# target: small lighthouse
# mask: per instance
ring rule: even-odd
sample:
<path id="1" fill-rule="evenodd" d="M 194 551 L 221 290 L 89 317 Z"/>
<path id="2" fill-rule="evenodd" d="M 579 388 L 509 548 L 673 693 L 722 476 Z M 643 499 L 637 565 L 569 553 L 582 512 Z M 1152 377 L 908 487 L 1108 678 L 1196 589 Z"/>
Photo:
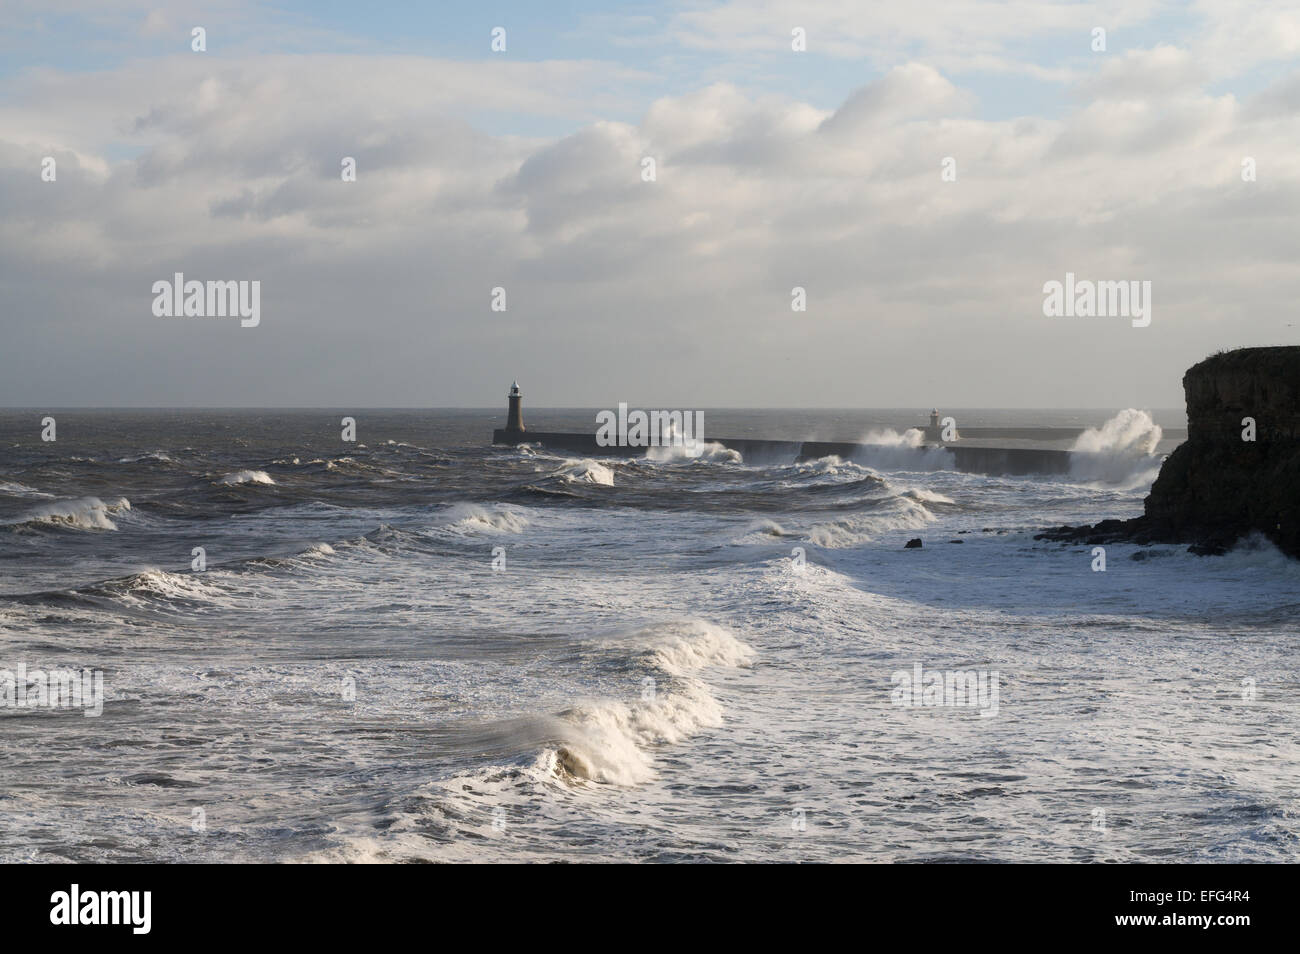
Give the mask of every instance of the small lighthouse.
<path id="1" fill-rule="evenodd" d="M 932 409 L 930 416 L 930 425 L 933 429 L 939 427 L 940 423 L 939 413 L 937 409 Z"/>
<path id="2" fill-rule="evenodd" d="M 526 430 L 522 420 L 521 400 L 522 396 L 517 380 L 513 383 L 508 395 L 508 415 L 506 429 L 506 433 L 517 434 L 522 433 Z"/>

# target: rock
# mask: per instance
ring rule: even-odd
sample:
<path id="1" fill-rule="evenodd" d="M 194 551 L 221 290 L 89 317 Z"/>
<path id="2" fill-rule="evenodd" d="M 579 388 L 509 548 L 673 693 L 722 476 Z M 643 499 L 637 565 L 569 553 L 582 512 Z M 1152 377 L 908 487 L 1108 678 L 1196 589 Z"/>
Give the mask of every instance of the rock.
<path id="1" fill-rule="evenodd" d="M 1112 543 L 1130 542 L 1134 531 L 1129 525 L 1132 521 L 1124 521 L 1117 519 L 1106 519 L 1092 526 L 1052 528 L 1036 535 L 1034 539 L 1039 540 L 1044 539 L 1056 542 L 1077 543 L 1084 543 L 1089 546 L 1104 545 Z"/>
<path id="2" fill-rule="evenodd" d="M 923 548 L 923 541 L 919 538 L 912 538 L 905 545 L 904 549 Z"/>
<path id="3" fill-rule="evenodd" d="M 1152 533 L 1176 542 L 1190 542 L 1208 553 L 1221 552 L 1247 533 L 1258 531 L 1291 557 L 1300 557 L 1300 346 L 1244 349 L 1216 355 L 1194 366 L 1184 377 L 1189 423 L 1189 439 L 1167 458 L 1145 504 L 1145 519 Z M 1255 441 L 1243 440 L 1243 417 L 1255 419 Z"/>
<path id="4" fill-rule="evenodd" d="M 1259 532 L 1290 557 L 1300 557 L 1300 346 L 1239 349 L 1214 355 L 1189 368 L 1183 379 L 1188 415 L 1188 439 L 1166 458 L 1144 504 L 1144 515 L 1129 521 L 1105 520 L 1093 527 L 1063 527 L 1041 533 L 1034 538 L 1101 545 L 1112 542 L 1190 543 L 1189 552 L 1201 555 L 1222 555 L 1247 533 Z M 1244 417 L 1255 421 L 1255 441 L 1243 440 Z"/>

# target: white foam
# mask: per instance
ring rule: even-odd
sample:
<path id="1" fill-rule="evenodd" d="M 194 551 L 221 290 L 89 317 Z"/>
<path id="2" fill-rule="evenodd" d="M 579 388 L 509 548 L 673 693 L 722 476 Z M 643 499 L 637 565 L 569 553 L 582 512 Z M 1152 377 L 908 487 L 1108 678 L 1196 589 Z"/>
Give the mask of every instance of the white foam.
<path id="1" fill-rule="evenodd" d="M 856 479 L 875 474 L 872 470 L 852 461 L 847 461 L 836 455 L 828 456 L 796 463 L 795 468 L 802 473 L 833 476 L 850 476 Z"/>
<path id="2" fill-rule="evenodd" d="M 924 434 L 920 429 L 912 428 L 900 433 L 888 428 L 869 431 L 858 443 L 865 445 L 853 451 L 852 460 L 878 471 L 946 471 L 954 469 L 954 457 L 944 448 L 924 445 Z"/>
<path id="3" fill-rule="evenodd" d="M 16 482 L 0 481 L 0 494 L 13 496 L 50 498 L 54 495 L 39 491 L 22 483 Z"/>
<path id="4" fill-rule="evenodd" d="M 489 509 L 476 504 L 461 503 L 452 505 L 438 515 L 444 521 L 439 529 L 460 535 L 479 532 L 502 533 L 519 533 L 531 523 L 526 513 L 515 508 L 497 507 Z"/>
<path id="5" fill-rule="evenodd" d="M 224 476 L 215 482 L 221 485 L 237 485 L 245 483 L 253 483 L 267 485 L 275 485 L 274 479 L 264 471 L 256 470 L 241 470 Z"/>
<path id="6" fill-rule="evenodd" d="M 184 599 L 194 601 L 210 602 L 219 595 L 219 591 L 201 577 L 211 578 L 210 574 L 178 574 L 151 567 L 139 573 L 113 588 L 119 590 L 119 598 L 132 603 L 140 602 L 140 598 Z"/>
<path id="7" fill-rule="evenodd" d="M 810 542 L 829 549 L 837 549 L 855 546 L 871 541 L 881 534 L 900 529 L 917 529 L 925 526 L 936 518 L 919 502 L 905 496 L 893 498 L 891 508 L 846 515 L 833 521 L 817 524 L 809 530 L 807 536 Z"/>
<path id="8" fill-rule="evenodd" d="M 923 446 L 924 436 L 923 431 L 917 428 L 910 428 L 900 433 L 890 428 L 870 430 L 858 443 L 876 446 L 890 447 L 919 448 Z"/>
<path id="9" fill-rule="evenodd" d="M 700 620 L 689 620 L 660 627 L 661 641 L 653 649 L 654 658 L 661 669 L 671 674 L 681 676 L 709 665 L 722 665 L 733 667 L 748 665 L 754 657 L 754 650 L 722 627 Z"/>
<path id="10" fill-rule="evenodd" d="M 688 681 L 674 692 L 656 692 L 652 700 L 634 703 L 606 702 L 571 707 L 560 715 L 562 746 L 556 750 L 557 768 L 577 779 L 624 785 L 638 784 L 653 777 L 653 759 L 649 746 L 677 743 L 701 728 L 722 725 L 723 709 L 701 684 Z"/>
<path id="11" fill-rule="evenodd" d="M 954 500 L 942 494 L 922 488 L 910 488 L 903 492 L 904 496 L 923 502 L 954 504 Z"/>
<path id="12" fill-rule="evenodd" d="M 560 470 L 557 475 L 567 482 L 589 483 L 612 487 L 614 483 L 614 472 L 608 467 L 592 459 L 571 460 L 568 465 Z"/>
<path id="13" fill-rule="evenodd" d="M 699 442 L 689 447 L 684 444 L 671 444 L 646 448 L 645 459 L 657 463 L 693 460 L 714 463 L 743 463 L 743 457 L 739 452 L 716 442 Z"/>
<path id="14" fill-rule="evenodd" d="M 1259 532 L 1252 532 L 1241 538 L 1220 560 L 1231 566 L 1243 568 L 1252 571 L 1267 571 L 1277 574 L 1277 580 L 1293 587 L 1300 581 L 1300 561 L 1289 557 L 1281 551 L 1270 541 Z"/>
<path id="15" fill-rule="evenodd" d="M 124 497 L 107 503 L 99 498 L 88 496 L 63 500 L 42 505 L 12 521 L 10 525 L 43 523 L 66 526 L 86 530 L 118 530 L 117 526 L 109 515 L 131 510 L 130 502 Z"/>
<path id="16" fill-rule="evenodd" d="M 765 518 L 761 518 L 748 526 L 743 534 L 732 542 L 739 545 L 752 544 L 770 544 L 775 540 L 788 536 L 797 535 L 791 531 L 788 531 L 781 525 L 775 521 Z"/>
<path id="17" fill-rule="evenodd" d="M 702 620 L 678 620 L 657 624 L 616 642 L 619 646 L 646 641 L 645 660 L 664 676 L 664 686 L 653 686 L 635 701 L 604 701 L 574 706 L 560 714 L 557 728 L 564 744 L 556 751 L 556 769 L 573 778 L 624 785 L 638 784 L 653 776 L 652 746 L 677 743 L 702 728 L 722 725 L 723 708 L 694 674 L 706 666 L 747 666 L 753 659 L 754 651 L 724 628 Z"/>
<path id="18" fill-rule="evenodd" d="M 1151 484 L 1158 474 L 1161 462 L 1154 452 L 1162 437 L 1162 430 L 1146 412 L 1130 408 L 1121 411 L 1098 428 L 1087 428 L 1076 440 L 1071 449 L 1071 476 L 1077 480 L 1108 485 L 1115 489 L 1130 489 Z"/>

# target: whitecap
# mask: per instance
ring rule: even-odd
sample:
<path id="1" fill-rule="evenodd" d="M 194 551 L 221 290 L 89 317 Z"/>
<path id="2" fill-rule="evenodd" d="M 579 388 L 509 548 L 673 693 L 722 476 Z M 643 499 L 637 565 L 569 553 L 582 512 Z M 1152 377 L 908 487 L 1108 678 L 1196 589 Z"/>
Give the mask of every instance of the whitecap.
<path id="1" fill-rule="evenodd" d="M 11 526 L 31 524 L 52 524 L 86 530 L 105 530 L 114 531 L 119 529 L 110 516 L 132 508 L 126 497 L 106 502 L 97 497 L 89 496 L 62 500 L 42 505 L 10 522 Z"/>
<path id="2" fill-rule="evenodd" d="M 267 485 L 273 485 L 277 482 L 263 470 L 242 470 L 225 475 L 216 481 L 217 484 L 231 486 L 246 483 L 253 483 Z"/>

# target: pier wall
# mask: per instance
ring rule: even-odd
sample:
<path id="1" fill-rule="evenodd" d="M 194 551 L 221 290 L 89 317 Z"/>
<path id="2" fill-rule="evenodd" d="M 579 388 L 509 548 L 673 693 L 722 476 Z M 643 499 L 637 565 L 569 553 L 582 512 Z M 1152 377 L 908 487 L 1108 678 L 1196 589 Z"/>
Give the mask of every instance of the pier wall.
<path id="1" fill-rule="evenodd" d="M 1070 472 L 1071 455 L 1069 451 L 1031 448 L 995 448 L 960 446 L 901 448 L 851 442 L 779 441 L 744 438 L 735 439 L 708 437 L 704 440 L 737 451 L 746 462 L 765 464 L 811 460 L 831 456 L 866 462 L 872 455 L 886 449 L 894 454 L 911 452 L 916 455 L 917 470 L 934 470 L 934 450 L 940 450 L 951 458 L 951 469 L 964 472 L 997 475 L 1062 474 Z M 640 457 L 645 455 L 646 447 L 599 446 L 595 434 L 525 431 L 521 433 L 497 428 L 493 434 L 493 444 L 516 445 L 522 443 L 536 443 L 548 448 L 589 456 Z"/>
<path id="2" fill-rule="evenodd" d="M 959 439 L 977 440 L 1000 439 L 1004 440 L 1057 441 L 1075 440 L 1087 430 L 1081 427 L 1039 426 L 1016 427 L 1010 426 L 982 426 L 964 427 L 958 424 L 956 430 Z M 1187 427 L 1162 427 L 1163 439 L 1184 441 L 1187 436 Z M 916 428 L 921 431 L 925 440 L 937 443 L 941 441 L 942 427 L 925 426 Z"/>

